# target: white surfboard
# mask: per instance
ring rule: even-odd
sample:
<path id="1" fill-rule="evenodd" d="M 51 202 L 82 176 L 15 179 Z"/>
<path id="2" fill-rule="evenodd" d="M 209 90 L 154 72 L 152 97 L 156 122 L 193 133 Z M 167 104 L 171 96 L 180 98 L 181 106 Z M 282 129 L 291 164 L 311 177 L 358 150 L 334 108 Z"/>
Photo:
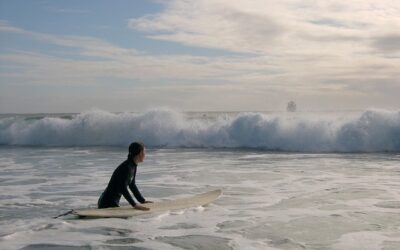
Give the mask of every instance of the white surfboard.
<path id="1" fill-rule="evenodd" d="M 221 195 L 222 191 L 220 189 L 208 192 L 192 196 L 193 197 L 184 198 L 173 200 L 167 200 L 158 202 L 142 204 L 144 206 L 150 208 L 150 210 L 146 211 L 139 210 L 135 209 L 131 206 L 125 206 L 113 208 L 99 209 L 91 209 L 73 210 L 72 213 L 81 217 L 96 218 L 125 218 L 139 215 L 146 214 L 163 211 L 174 210 L 206 205 L 214 201 Z"/>

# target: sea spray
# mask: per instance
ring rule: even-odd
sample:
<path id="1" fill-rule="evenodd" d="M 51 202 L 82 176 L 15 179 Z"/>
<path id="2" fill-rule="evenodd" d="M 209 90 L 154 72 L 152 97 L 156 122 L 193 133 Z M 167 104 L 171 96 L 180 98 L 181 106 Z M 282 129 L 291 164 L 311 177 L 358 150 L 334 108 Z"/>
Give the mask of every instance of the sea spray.
<path id="1" fill-rule="evenodd" d="M 178 147 L 195 148 L 248 148 L 278 151 L 309 152 L 395 152 L 400 151 L 400 111 L 370 110 L 357 114 L 348 115 L 337 113 L 324 114 L 312 113 L 298 113 L 294 114 L 280 113 L 243 112 L 232 115 L 221 114 L 209 120 L 207 115 L 192 118 L 187 114 L 168 109 L 155 109 L 142 113 L 114 113 L 98 110 L 92 110 L 66 118 L 62 117 L 46 116 L 36 119 L 30 119 L 22 117 L 8 117 L 0 119 L 0 144 L 5 145 L 64 146 L 125 146 L 134 140 L 142 141 L 149 147 L 161 147 L 174 148 Z"/>

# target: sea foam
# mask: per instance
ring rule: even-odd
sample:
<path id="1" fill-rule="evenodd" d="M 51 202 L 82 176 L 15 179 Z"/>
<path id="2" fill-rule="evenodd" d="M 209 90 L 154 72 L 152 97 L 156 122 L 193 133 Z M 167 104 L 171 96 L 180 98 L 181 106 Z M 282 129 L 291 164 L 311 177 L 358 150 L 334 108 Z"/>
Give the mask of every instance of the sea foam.
<path id="1" fill-rule="evenodd" d="M 336 114 L 298 113 L 281 113 L 271 114 L 252 112 L 239 113 L 227 116 L 221 113 L 212 119 L 200 117 L 191 117 L 187 114 L 168 109 L 155 109 L 141 114 L 129 113 L 121 113 L 117 114 L 99 110 L 94 110 L 81 113 L 68 118 L 49 116 L 36 119 L 29 119 L 19 116 L 12 116 L 0 119 L 0 144 L 5 145 L 64 146 L 125 146 L 134 141 L 142 141 L 149 147 L 163 147 L 174 148 L 178 147 L 211 148 L 249 148 L 279 151 L 310 152 L 400 152 L 400 112 L 396 111 L 376 110 L 370 110 L 357 114 L 350 115 Z"/>

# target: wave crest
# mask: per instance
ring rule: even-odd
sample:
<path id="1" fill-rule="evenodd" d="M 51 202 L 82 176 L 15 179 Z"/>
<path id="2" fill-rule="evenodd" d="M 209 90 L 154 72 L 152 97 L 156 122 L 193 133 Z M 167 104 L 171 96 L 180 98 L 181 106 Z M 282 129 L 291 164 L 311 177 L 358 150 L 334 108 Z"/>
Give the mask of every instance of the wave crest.
<path id="1" fill-rule="evenodd" d="M 143 141 L 148 147 L 202 147 L 225 148 L 249 148 L 284 151 L 311 152 L 400 152 L 400 112 L 380 110 L 369 110 L 357 115 L 349 117 L 344 115 L 286 114 L 242 113 L 229 116 L 222 114 L 211 119 L 200 117 L 192 118 L 185 114 L 168 109 L 156 109 L 140 114 L 125 113 L 117 114 L 96 110 L 88 111 L 74 116 L 69 119 L 58 117 L 43 117 L 39 119 L 31 119 L 16 117 L 0 118 L 0 144 L 5 145 L 67 146 L 125 146 L 134 141 Z"/>

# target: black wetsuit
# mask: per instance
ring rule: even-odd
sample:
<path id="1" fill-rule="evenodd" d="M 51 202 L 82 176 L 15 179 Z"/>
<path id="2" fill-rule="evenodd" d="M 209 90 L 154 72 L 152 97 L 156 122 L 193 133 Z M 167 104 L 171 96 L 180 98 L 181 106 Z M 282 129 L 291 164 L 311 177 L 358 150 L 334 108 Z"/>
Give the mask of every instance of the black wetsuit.
<path id="1" fill-rule="evenodd" d="M 122 194 L 128 202 L 133 206 L 137 205 L 128 191 L 128 186 L 133 193 L 135 197 L 140 203 L 144 203 L 145 200 L 139 191 L 135 183 L 135 181 L 137 166 L 132 160 L 127 159 L 117 167 L 112 176 L 107 187 L 103 193 L 100 197 L 98 203 L 98 208 L 119 207 L 119 202 Z"/>

